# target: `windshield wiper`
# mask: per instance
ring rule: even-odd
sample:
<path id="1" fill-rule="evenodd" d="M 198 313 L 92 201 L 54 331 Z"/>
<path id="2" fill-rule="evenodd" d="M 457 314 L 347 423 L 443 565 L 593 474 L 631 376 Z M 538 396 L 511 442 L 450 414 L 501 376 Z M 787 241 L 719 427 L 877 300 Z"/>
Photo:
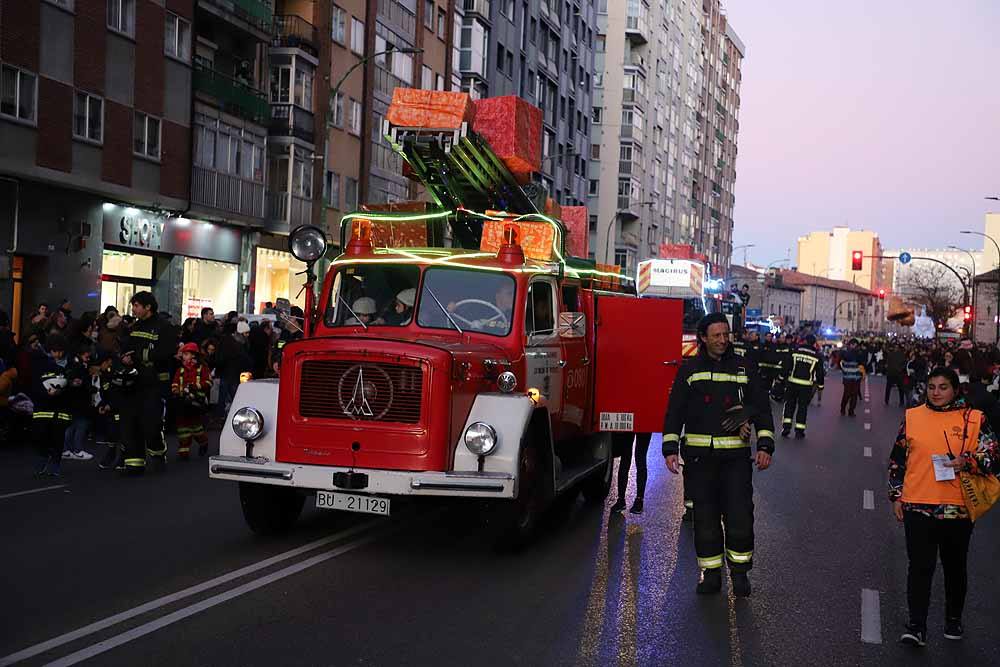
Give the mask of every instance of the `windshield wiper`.
<path id="1" fill-rule="evenodd" d="M 335 298 L 337 302 L 337 305 L 343 304 L 344 306 L 359 324 L 367 331 L 368 329 L 368 325 L 364 323 L 350 307 L 345 300 L 343 300 L 340 296 L 335 294 Z"/>
<path id="2" fill-rule="evenodd" d="M 430 288 L 425 286 L 427 292 L 445 315 L 449 321 L 461 335 L 465 333 L 463 331 L 441 303 L 433 292 Z"/>

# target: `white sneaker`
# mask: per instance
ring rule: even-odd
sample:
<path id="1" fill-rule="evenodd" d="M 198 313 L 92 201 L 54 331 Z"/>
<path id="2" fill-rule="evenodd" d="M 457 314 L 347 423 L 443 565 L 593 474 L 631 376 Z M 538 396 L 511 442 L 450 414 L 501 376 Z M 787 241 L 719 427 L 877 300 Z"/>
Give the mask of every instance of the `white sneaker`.
<path id="1" fill-rule="evenodd" d="M 71 458 L 75 460 L 84 461 L 91 460 L 94 456 L 85 450 L 81 450 L 75 453 L 71 453 Z"/>
<path id="2" fill-rule="evenodd" d="M 76 455 L 72 452 L 68 450 L 64 450 L 62 453 L 62 458 L 65 459 L 75 459 Z"/>

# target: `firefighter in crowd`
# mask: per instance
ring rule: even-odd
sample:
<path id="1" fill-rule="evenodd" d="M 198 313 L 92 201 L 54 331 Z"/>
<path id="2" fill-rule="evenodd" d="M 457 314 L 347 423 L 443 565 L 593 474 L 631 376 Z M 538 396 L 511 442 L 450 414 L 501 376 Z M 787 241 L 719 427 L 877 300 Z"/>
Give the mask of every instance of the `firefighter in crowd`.
<path id="1" fill-rule="evenodd" d="M 732 345 L 734 354 L 757 366 L 759 359 L 759 352 L 760 352 L 758 336 L 755 332 L 744 332 L 742 338 L 737 338 Z"/>
<path id="2" fill-rule="evenodd" d="M 803 345 L 793 348 L 782 374 L 786 384 L 785 393 L 785 402 L 782 427 L 782 436 L 789 437 L 794 423 L 796 438 L 805 438 L 809 405 L 816 390 L 822 391 L 825 379 L 825 373 L 822 359 L 816 349 L 816 340 L 814 335 L 807 335 Z"/>
<path id="3" fill-rule="evenodd" d="M 760 351 L 760 357 L 758 365 L 761 379 L 768 392 L 770 392 L 775 380 L 780 374 L 782 366 L 782 358 L 779 352 L 778 344 L 774 339 L 773 334 L 769 333 L 766 335 Z"/>
<path id="4" fill-rule="evenodd" d="M 135 294 L 130 302 L 135 321 L 122 344 L 122 361 L 124 365 L 135 368 L 138 373 L 133 391 L 124 397 L 121 408 L 123 444 L 125 448 L 123 464 L 125 473 L 131 475 L 142 475 L 145 471 L 147 455 L 155 466 L 162 470 L 166 468 L 166 444 L 163 433 L 164 397 L 169 394 L 171 360 L 176 354 L 175 336 L 171 325 L 157 315 L 158 305 L 154 296 L 147 290 Z"/>
<path id="5" fill-rule="evenodd" d="M 205 456 L 208 449 L 208 438 L 205 428 L 205 417 L 209 409 L 209 398 L 212 382 L 209 368 L 201 360 L 200 347 L 194 342 L 185 344 L 181 349 L 182 365 L 175 373 L 170 390 L 178 403 L 177 427 L 178 443 L 177 461 L 189 460 L 192 441 L 199 445 L 199 456 Z"/>
<path id="6" fill-rule="evenodd" d="M 842 372 L 843 392 L 840 409 L 840 416 L 848 415 L 854 417 L 857 404 L 859 399 L 861 383 L 865 375 L 865 368 L 861 361 L 861 355 L 859 351 L 859 341 L 854 337 L 848 343 L 847 350 L 840 356 L 839 365 Z"/>
<path id="7" fill-rule="evenodd" d="M 723 563 L 728 560 L 734 596 L 749 597 L 751 589 L 747 573 L 751 569 L 754 546 L 752 484 L 751 432 L 755 427 L 757 438 L 756 466 L 762 471 L 769 467 L 774 447 L 773 420 L 767 394 L 755 367 L 737 355 L 729 341 L 729 326 L 723 314 L 711 314 L 703 318 L 698 325 L 699 354 L 685 363 L 673 383 L 663 433 L 663 451 L 668 469 L 675 474 L 680 472 L 679 448 L 684 460 L 684 482 L 694 506 L 695 545 L 699 567 L 703 572 L 696 589 L 699 594 L 718 593 L 721 589 Z M 681 447 L 681 432 L 686 435 Z"/>

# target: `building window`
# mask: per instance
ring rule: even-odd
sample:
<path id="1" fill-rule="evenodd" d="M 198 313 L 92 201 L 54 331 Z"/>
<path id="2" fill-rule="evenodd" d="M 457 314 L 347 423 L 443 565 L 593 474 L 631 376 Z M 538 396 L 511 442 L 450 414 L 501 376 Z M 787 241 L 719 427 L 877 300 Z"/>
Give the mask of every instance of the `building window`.
<path id="1" fill-rule="evenodd" d="M 438 9 L 437 16 L 437 36 L 444 41 L 446 32 L 446 24 L 447 20 L 445 11 L 441 9 Z"/>
<path id="2" fill-rule="evenodd" d="M 351 32 L 351 51 L 358 55 L 364 55 L 365 33 L 365 24 L 357 19 L 352 17 Z"/>
<path id="3" fill-rule="evenodd" d="M 501 13 L 512 22 L 514 21 L 515 4 L 515 0 L 501 0 Z"/>
<path id="4" fill-rule="evenodd" d="M 421 88 L 425 90 L 432 90 L 434 81 L 434 73 L 427 65 L 423 65 L 422 68 Z"/>
<path id="5" fill-rule="evenodd" d="M 600 144 L 591 144 L 591 159 L 597 160 L 600 159 Z"/>
<path id="6" fill-rule="evenodd" d="M 333 116 L 333 125 L 339 128 L 344 128 L 344 93 L 337 92 L 332 102 Z"/>
<path id="7" fill-rule="evenodd" d="M 602 121 L 602 107 L 596 106 L 592 108 L 592 122 L 595 124 L 600 124 Z"/>
<path id="8" fill-rule="evenodd" d="M 129 36 L 134 36 L 135 22 L 135 0 L 107 0 L 107 25 L 111 29 Z"/>
<path id="9" fill-rule="evenodd" d="M 597 196 L 599 193 L 599 179 L 589 179 L 589 187 L 588 194 L 591 196 Z"/>
<path id="10" fill-rule="evenodd" d="M 312 98 L 313 82 L 313 71 L 296 66 L 295 75 L 295 86 L 294 103 L 298 106 L 311 111 L 313 106 Z"/>
<path id="11" fill-rule="evenodd" d="M 589 232 L 596 232 L 598 223 L 598 215 L 589 215 Z"/>
<path id="12" fill-rule="evenodd" d="M 341 177 L 339 173 L 331 171 L 327 171 L 324 183 L 324 194 L 327 206 L 339 210 L 341 209 Z"/>
<path id="13" fill-rule="evenodd" d="M 0 67 L 0 115 L 35 123 L 36 118 L 37 80 L 35 75 L 5 64 Z"/>
<path id="14" fill-rule="evenodd" d="M 345 196 L 344 205 L 346 211 L 353 211 L 357 208 L 358 194 L 358 182 L 356 179 L 349 177 L 345 177 L 344 182 L 344 191 Z"/>
<path id="15" fill-rule="evenodd" d="M 433 0 L 424 0 L 424 24 L 427 29 L 432 30 L 434 29 L 435 10 L 435 5 Z"/>
<path id="16" fill-rule="evenodd" d="M 134 131 L 133 150 L 135 154 L 159 160 L 160 156 L 160 143 L 161 124 L 160 120 L 140 112 L 134 112 Z"/>
<path id="17" fill-rule="evenodd" d="M 350 103 L 349 132 L 360 137 L 362 128 L 362 108 L 360 102 L 351 98 Z"/>
<path id="18" fill-rule="evenodd" d="M 166 55 L 188 62 L 190 58 L 191 32 L 191 23 L 171 13 L 167 12 L 165 18 L 164 46 Z"/>
<path id="19" fill-rule="evenodd" d="M 445 90 L 445 81 L 443 76 L 439 74 L 435 74 L 435 87 L 434 85 L 435 90 L 441 91 Z"/>
<path id="20" fill-rule="evenodd" d="M 101 143 L 103 138 L 103 99 L 81 92 L 76 92 L 74 99 L 74 118 L 73 133 L 75 138 Z"/>
<path id="21" fill-rule="evenodd" d="M 331 36 L 333 41 L 342 45 L 346 45 L 346 11 L 339 7 L 333 4 L 332 11 Z"/>

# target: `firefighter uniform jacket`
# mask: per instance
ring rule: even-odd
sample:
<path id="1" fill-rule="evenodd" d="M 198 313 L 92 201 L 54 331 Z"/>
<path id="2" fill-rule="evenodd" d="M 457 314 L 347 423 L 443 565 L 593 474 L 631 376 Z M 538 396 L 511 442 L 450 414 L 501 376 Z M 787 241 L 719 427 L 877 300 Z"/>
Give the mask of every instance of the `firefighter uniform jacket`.
<path id="1" fill-rule="evenodd" d="M 750 443 L 742 439 L 738 433 L 727 432 L 722 425 L 728 410 L 738 405 L 743 405 L 757 433 L 757 450 L 770 453 L 774 451 L 774 426 L 767 389 L 760 380 L 757 368 L 735 353 L 732 347 L 720 359 L 715 361 L 703 350 L 684 364 L 673 383 L 663 433 L 663 456 L 676 455 L 684 433 L 685 452 L 696 448 L 700 451 L 724 451 L 744 450 L 750 447 Z"/>
<path id="2" fill-rule="evenodd" d="M 38 354 L 32 359 L 34 375 L 31 387 L 31 397 L 34 405 L 33 420 L 59 420 L 68 425 L 72 418 L 71 409 L 71 394 L 68 390 L 67 369 L 69 365 L 61 366 L 47 354 Z M 47 386 L 50 381 L 63 383 L 64 388 L 54 395 L 50 395 Z"/>
<path id="3" fill-rule="evenodd" d="M 777 345 L 773 343 L 766 343 L 762 346 L 759 364 L 758 364 L 762 371 L 777 375 L 780 371 L 782 367 L 782 356 Z"/>
<path id="4" fill-rule="evenodd" d="M 735 355 L 744 359 L 749 363 L 757 365 L 759 361 L 759 348 L 751 343 L 741 340 L 737 340 L 732 343 L 731 349 Z"/>
<path id="5" fill-rule="evenodd" d="M 122 354 L 132 352 L 138 374 L 136 385 L 140 388 L 160 387 L 169 385 L 171 378 L 171 361 L 176 353 L 175 335 L 171 326 L 154 313 L 151 317 L 136 322 L 122 344 Z"/>
<path id="6" fill-rule="evenodd" d="M 824 389 L 825 373 L 822 359 L 815 350 L 807 346 L 801 346 L 794 349 L 786 360 L 786 366 L 784 376 L 789 384 L 808 387 L 814 387 L 820 390 Z"/>

